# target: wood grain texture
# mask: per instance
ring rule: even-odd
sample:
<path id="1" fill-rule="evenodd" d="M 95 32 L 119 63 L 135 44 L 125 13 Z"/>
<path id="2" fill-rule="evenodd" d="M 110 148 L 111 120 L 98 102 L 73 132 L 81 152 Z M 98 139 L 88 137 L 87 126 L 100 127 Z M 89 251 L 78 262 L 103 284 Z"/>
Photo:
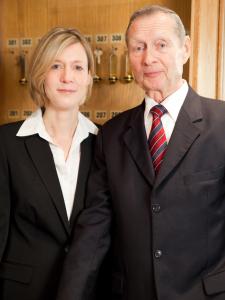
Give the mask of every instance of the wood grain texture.
<path id="1" fill-rule="evenodd" d="M 208 97 L 225 99 L 223 90 L 224 82 L 224 36 L 225 32 L 224 25 L 224 0 L 192 0 L 191 21 L 192 54 L 190 60 L 190 68 L 189 79 L 190 83 L 195 90 L 202 95 Z"/>
<path id="2" fill-rule="evenodd" d="M 218 68 L 217 66 L 218 73 L 217 96 L 220 100 L 221 99 L 225 100 L 225 0 L 220 0 L 219 13 L 219 32 L 218 51 Z"/>

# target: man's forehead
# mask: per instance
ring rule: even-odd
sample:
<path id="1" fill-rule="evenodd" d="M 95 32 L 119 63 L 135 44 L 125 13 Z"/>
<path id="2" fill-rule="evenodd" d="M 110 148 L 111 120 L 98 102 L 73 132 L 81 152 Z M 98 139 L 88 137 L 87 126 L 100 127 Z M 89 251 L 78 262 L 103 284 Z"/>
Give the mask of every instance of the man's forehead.
<path id="1" fill-rule="evenodd" d="M 176 30 L 176 25 L 175 21 L 172 17 L 167 14 L 166 14 L 159 12 L 153 14 L 140 16 L 135 19 L 131 25 L 128 33 L 129 39 L 130 41 L 144 38 L 151 38 L 156 39 L 165 38 L 169 38 L 172 34 L 174 39 L 175 28 Z"/>
<path id="2" fill-rule="evenodd" d="M 149 26 L 154 27 L 154 24 L 160 24 L 166 26 L 171 25 L 171 27 L 174 27 L 176 23 L 175 22 L 174 18 L 168 14 L 160 12 L 153 12 L 155 13 L 144 15 L 138 16 L 132 23 L 130 27 L 134 27 L 141 26 L 143 23 L 143 26 Z"/>

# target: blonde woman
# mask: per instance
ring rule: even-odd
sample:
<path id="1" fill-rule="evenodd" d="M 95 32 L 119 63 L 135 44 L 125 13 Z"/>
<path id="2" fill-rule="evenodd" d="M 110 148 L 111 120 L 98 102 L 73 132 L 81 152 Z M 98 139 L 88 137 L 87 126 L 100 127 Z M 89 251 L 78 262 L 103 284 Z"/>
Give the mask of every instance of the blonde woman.
<path id="1" fill-rule="evenodd" d="M 91 162 L 93 145 L 97 131 L 97 127 L 79 112 L 79 107 L 88 97 L 91 91 L 93 70 L 93 58 L 91 50 L 84 37 L 76 29 L 54 28 L 43 37 L 35 50 L 30 64 L 29 81 L 30 94 L 39 108 L 25 121 L 8 124 L 0 127 L 0 300 L 50 300 L 55 298 L 63 263 L 70 246 L 70 236 L 79 213 L 85 206 L 85 188 Z"/>

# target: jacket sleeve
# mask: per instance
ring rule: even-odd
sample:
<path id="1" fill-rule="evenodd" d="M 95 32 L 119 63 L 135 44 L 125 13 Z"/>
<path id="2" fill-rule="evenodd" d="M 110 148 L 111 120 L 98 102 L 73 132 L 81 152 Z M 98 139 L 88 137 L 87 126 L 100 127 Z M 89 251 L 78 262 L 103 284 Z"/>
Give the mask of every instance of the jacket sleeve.
<path id="1" fill-rule="evenodd" d="M 70 249 L 66 257 L 58 290 L 57 300 L 93 300 L 99 271 L 102 262 L 109 248 L 110 244 L 111 211 L 110 196 L 108 187 L 107 174 L 102 145 L 102 135 L 101 131 L 97 137 L 94 160 L 90 176 L 88 182 L 86 204 L 86 208 L 83 210 L 78 219 L 72 234 Z"/>
<path id="2" fill-rule="evenodd" d="M 10 216 L 10 191 L 9 174 L 7 158 L 7 154 L 4 145 L 5 147 L 5 142 L 4 137 L 2 133 L 2 130 L 0 130 L 0 261 L 1 263 L 4 252 L 6 246 L 9 228 Z"/>

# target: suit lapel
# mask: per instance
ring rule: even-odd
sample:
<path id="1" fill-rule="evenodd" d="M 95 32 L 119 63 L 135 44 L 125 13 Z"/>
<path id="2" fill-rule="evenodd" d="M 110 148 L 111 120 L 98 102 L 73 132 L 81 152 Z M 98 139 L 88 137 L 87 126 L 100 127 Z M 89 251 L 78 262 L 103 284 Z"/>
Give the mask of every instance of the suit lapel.
<path id="1" fill-rule="evenodd" d="M 149 184 L 153 186 L 155 178 L 154 171 L 149 152 L 144 124 L 144 101 L 142 104 L 132 111 L 129 125 L 124 135 L 124 141 L 128 150 L 140 171 Z"/>
<path id="2" fill-rule="evenodd" d="M 173 133 L 171 137 L 163 163 L 155 182 L 155 187 L 159 185 L 176 167 L 185 155 L 195 141 L 200 135 L 202 122 L 202 110 L 200 100 L 198 95 L 189 87 L 189 91 L 182 107 L 178 116 Z"/>
<path id="3" fill-rule="evenodd" d="M 50 195 L 56 209 L 58 213 L 68 234 L 69 232 L 69 224 L 63 197 L 58 178 L 52 154 L 49 146 L 47 142 L 39 137 L 38 135 L 34 135 L 25 139 L 25 143 L 28 151 L 33 162 L 39 174 L 41 179 Z"/>
<path id="4" fill-rule="evenodd" d="M 89 137 L 82 142 L 81 145 L 81 155 L 79 168 L 78 175 L 76 190 L 75 195 L 74 204 L 70 220 L 70 226 L 71 228 L 76 218 L 80 211 L 84 208 L 85 202 L 85 195 L 88 176 L 91 164 L 93 153 L 93 151 L 95 136 L 89 133 Z"/>

